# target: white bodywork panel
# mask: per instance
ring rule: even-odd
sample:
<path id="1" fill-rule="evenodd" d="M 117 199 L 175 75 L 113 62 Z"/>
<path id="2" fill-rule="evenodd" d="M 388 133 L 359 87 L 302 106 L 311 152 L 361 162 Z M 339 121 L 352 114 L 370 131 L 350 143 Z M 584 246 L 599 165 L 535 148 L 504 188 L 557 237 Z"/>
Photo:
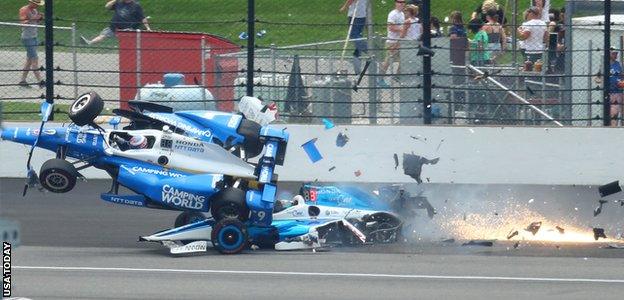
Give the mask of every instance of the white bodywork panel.
<path id="1" fill-rule="evenodd" d="M 159 164 L 158 159 L 162 156 L 167 157 L 167 163 L 161 165 L 164 167 L 194 173 L 223 174 L 243 178 L 255 178 L 254 173 L 254 167 L 224 149 L 220 146 L 175 133 L 168 133 L 157 130 L 134 130 L 130 131 L 107 131 L 106 138 L 109 145 L 112 145 L 106 151 L 111 155 L 120 156 L 147 162 L 154 164 Z M 111 133 L 120 133 L 122 132 L 134 135 L 142 135 L 148 137 L 153 137 L 155 140 L 152 147 L 148 149 L 131 149 L 124 151 L 121 150 L 109 141 Z"/>

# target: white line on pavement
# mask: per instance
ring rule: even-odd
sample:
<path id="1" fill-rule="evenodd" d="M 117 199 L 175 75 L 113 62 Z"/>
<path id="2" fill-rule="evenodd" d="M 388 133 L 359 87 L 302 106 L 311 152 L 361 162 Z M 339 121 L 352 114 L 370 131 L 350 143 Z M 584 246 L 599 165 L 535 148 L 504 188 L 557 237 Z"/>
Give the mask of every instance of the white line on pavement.
<path id="1" fill-rule="evenodd" d="M 11 266 L 15 269 L 28 270 L 72 271 L 94 271 L 127 272 L 177 273 L 200 274 L 228 274 L 251 275 L 301 276 L 324 277 L 392 278 L 405 279 L 432 279 L 455 280 L 494 281 L 517 281 L 540 282 L 562 282 L 585 283 L 624 283 L 624 279 L 604 279 L 582 278 L 563 278 L 541 277 L 521 277 L 485 276 L 436 275 L 398 274 L 353 273 L 335 273 L 313 272 L 262 271 L 246 270 L 204 270 L 182 269 L 161 269 L 139 268 L 105 267 L 71 267 L 49 266 Z"/>

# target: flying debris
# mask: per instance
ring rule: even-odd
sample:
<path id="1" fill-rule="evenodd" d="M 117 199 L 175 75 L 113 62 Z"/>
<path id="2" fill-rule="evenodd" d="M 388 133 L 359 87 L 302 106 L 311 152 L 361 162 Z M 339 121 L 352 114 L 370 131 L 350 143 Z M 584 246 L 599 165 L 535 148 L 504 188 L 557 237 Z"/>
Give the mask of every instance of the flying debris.
<path id="1" fill-rule="evenodd" d="M 554 227 L 559 231 L 560 234 L 564 234 L 565 233 L 565 229 L 559 226 Z"/>
<path id="2" fill-rule="evenodd" d="M 328 130 L 335 127 L 334 123 L 328 119 L 323 118 L 322 121 L 324 124 L 326 130 Z"/>
<path id="3" fill-rule="evenodd" d="M 393 158 L 394 158 L 395 166 L 395 170 L 397 169 L 399 165 L 399 161 L 398 154 L 394 153 Z"/>
<path id="4" fill-rule="evenodd" d="M 513 246 L 514 249 L 517 249 L 519 247 L 520 243 L 518 240 Z"/>
<path id="5" fill-rule="evenodd" d="M 594 238 L 596 240 L 597 240 L 602 237 L 606 239 L 608 237 L 605 234 L 604 229 L 602 228 L 593 228 Z"/>
<path id="6" fill-rule="evenodd" d="M 421 174 L 423 165 L 433 165 L 438 163 L 439 158 L 432 159 L 430 160 L 426 158 L 413 154 L 403 153 L 403 166 L 404 174 L 409 176 L 416 180 L 418 184 L 422 183 Z"/>
<path id="7" fill-rule="evenodd" d="M 462 244 L 462 246 L 479 246 L 492 247 L 494 243 L 494 240 L 469 240 L 471 241 Z"/>
<path id="8" fill-rule="evenodd" d="M 542 222 L 540 221 L 536 222 L 533 222 L 524 230 L 530 232 L 534 235 L 536 235 L 540 228 L 541 228 Z"/>
<path id="9" fill-rule="evenodd" d="M 515 236 L 519 235 L 519 232 L 516 230 L 512 230 L 507 236 L 507 238 L 508 240 L 514 237 Z"/>
<path id="10" fill-rule="evenodd" d="M 358 177 L 362 175 L 362 172 L 360 170 L 356 170 L 354 173 L 355 176 Z"/>
<path id="11" fill-rule="evenodd" d="M 331 169 L 330 167 L 328 171 L 330 172 L 334 170 L 335 169 L 337 168 L 334 166 L 331 167 Z"/>
<path id="12" fill-rule="evenodd" d="M 594 209 L 594 217 L 598 216 L 602 211 L 603 205 L 604 204 L 608 202 L 609 201 L 603 200 L 599 200 L 599 206 Z"/>
<path id="13" fill-rule="evenodd" d="M 323 158 L 315 144 L 318 138 L 314 138 L 305 143 L 301 146 L 304 150 L 311 161 L 313 163 L 315 163 Z"/>
<path id="14" fill-rule="evenodd" d="M 601 197 L 605 197 L 622 191 L 622 190 L 619 184 L 619 181 L 616 181 L 603 185 L 599 187 L 599 193 Z"/>
<path id="15" fill-rule="evenodd" d="M 340 147 L 344 147 L 347 143 L 349 141 L 349 137 L 341 132 L 337 135 L 336 142 L 336 146 Z"/>

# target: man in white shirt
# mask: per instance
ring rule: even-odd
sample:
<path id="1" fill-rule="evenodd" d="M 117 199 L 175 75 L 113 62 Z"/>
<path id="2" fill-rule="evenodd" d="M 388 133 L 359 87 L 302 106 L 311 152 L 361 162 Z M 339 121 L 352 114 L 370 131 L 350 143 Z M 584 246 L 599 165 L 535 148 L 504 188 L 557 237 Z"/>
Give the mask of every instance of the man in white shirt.
<path id="1" fill-rule="evenodd" d="M 548 36 L 547 27 L 546 23 L 540 19 L 540 9 L 536 7 L 531 7 L 525 12 L 527 21 L 524 22 L 518 29 L 518 37 L 523 40 L 523 47 L 527 60 L 534 62 L 542 59 L 542 55 L 545 49 L 545 42 Z"/>
<path id="2" fill-rule="evenodd" d="M 389 66 L 395 61 L 399 61 L 399 49 L 400 45 L 399 40 L 405 19 L 404 13 L 403 12 L 406 0 L 395 0 L 395 9 L 388 14 L 387 23 L 387 31 L 388 29 L 386 45 L 387 51 L 386 57 L 381 67 L 381 74 L 385 74 Z M 381 87 L 389 85 L 382 79 L 377 82 Z"/>

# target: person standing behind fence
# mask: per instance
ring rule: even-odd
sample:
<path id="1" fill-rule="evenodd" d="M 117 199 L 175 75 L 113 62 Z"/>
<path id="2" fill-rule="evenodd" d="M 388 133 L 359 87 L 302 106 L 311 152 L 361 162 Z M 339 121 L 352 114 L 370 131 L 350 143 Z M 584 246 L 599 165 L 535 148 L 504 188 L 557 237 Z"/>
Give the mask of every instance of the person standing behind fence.
<path id="1" fill-rule="evenodd" d="M 91 40 L 89 40 L 81 35 L 81 39 L 84 43 L 89 45 L 101 42 L 107 38 L 115 37 L 115 33 L 119 30 L 128 29 L 132 29 L 139 30 L 142 23 L 148 31 L 151 30 L 147 19 L 144 15 L 142 7 L 134 0 L 110 0 L 105 5 L 106 9 L 114 11 L 110 26 L 103 29 L 100 34 Z"/>
<path id="2" fill-rule="evenodd" d="M 538 60 L 542 60 L 542 55 L 545 48 L 544 43 L 548 36 L 547 28 L 547 24 L 540 19 L 540 10 L 536 7 L 530 7 L 525 13 L 527 21 L 524 22 L 517 30 L 519 38 L 523 40 L 522 44 L 527 60 L 534 63 Z"/>
<path id="3" fill-rule="evenodd" d="M 399 40 L 405 17 L 403 11 L 405 4 L 405 0 L 395 0 L 395 8 L 388 14 L 387 23 L 387 31 L 388 29 L 386 44 L 387 54 L 386 52 L 386 57 L 381 67 L 380 74 L 385 74 L 387 70 L 394 62 L 399 60 L 399 49 L 400 45 Z M 379 86 L 387 87 L 388 85 L 383 78 L 377 81 Z"/>
<path id="4" fill-rule="evenodd" d="M 624 98 L 622 93 L 624 92 L 621 86 L 624 84 L 624 81 L 622 81 L 622 68 L 620 62 L 616 60 L 618 56 L 618 52 L 612 49 L 610 53 L 610 73 L 609 82 L 610 104 L 611 126 L 617 126 L 618 121 L 618 117 L 621 117 L 621 107 L 623 103 Z"/>
<path id="5" fill-rule="evenodd" d="M 502 55 L 504 50 L 506 50 L 506 37 L 504 29 L 498 22 L 498 13 L 494 10 L 489 10 L 486 14 L 487 23 L 484 25 L 483 30 L 487 33 L 489 42 L 487 48 L 491 52 L 492 56 L 492 61 L 495 61 L 496 57 Z"/>
<path id="6" fill-rule="evenodd" d="M 418 6 L 410 4 L 406 6 L 404 11 L 405 21 L 401 31 L 400 38 L 415 41 L 419 41 L 423 32 L 422 25 L 417 17 L 419 11 Z"/>
<path id="7" fill-rule="evenodd" d="M 26 49 L 27 58 L 25 62 L 21 79 L 18 85 L 24 87 L 30 87 L 26 80 L 27 78 L 28 72 L 32 70 L 38 82 L 40 88 L 45 87 L 45 81 L 43 80 L 39 71 L 37 48 L 39 43 L 38 40 L 38 28 L 34 26 L 23 26 L 22 29 L 21 38 L 22 42 Z M 29 0 L 27 5 L 20 8 L 19 13 L 20 22 L 23 24 L 34 25 L 39 25 L 44 16 L 37 10 L 38 6 L 41 6 L 45 4 L 44 0 Z"/>
<path id="8" fill-rule="evenodd" d="M 491 63 L 490 56 L 490 51 L 487 50 L 487 46 L 489 41 L 487 33 L 483 29 L 484 23 L 479 19 L 472 19 L 469 24 L 469 28 L 471 32 L 475 34 L 473 39 L 470 42 L 470 64 L 477 66 L 482 66 Z"/>
<path id="9" fill-rule="evenodd" d="M 349 34 L 349 39 L 359 39 L 363 38 L 363 33 L 366 23 L 368 0 L 345 0 L 344 4 L 341 6 L 340 11 L 343 12 L 348 9 Z M 368 51 L 367 46 L 367 40 L 358 40 L 354 41 L 355 49 L 353 53 L 354 59 L 354 69 L 356 73 L 360 73 L 361 69 L 361 63 L 359 59 L 360 56 Z"/>
<path id="10" fill-rule="evenodd" d="M 539 18 L 543 21 L 548 24 L 550 21 L 549 13 L 550 11 L 550 0 L 531 0 L 531 6 L 536 7 L 540 10 Z"/>
<path id="11" fill-rule="evenodd" d="M 449 36 L 451 39 L 460 38 L 466 38 L 467 36 L 465 26 L 464 28 L 462 13 L 459 11 L 453 11 L 450 15 L 450 20 L 452 24 L 452 25 L 449 30 Z"/>

